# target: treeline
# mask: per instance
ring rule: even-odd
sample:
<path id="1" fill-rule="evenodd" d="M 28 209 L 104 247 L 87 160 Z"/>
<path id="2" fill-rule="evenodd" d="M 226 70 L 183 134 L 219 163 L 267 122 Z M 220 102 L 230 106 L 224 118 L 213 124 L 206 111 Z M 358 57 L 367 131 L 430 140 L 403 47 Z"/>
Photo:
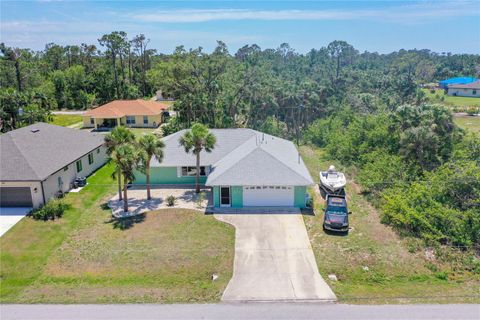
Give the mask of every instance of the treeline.
<path id="1" fill-rule="evenodd" d="M 50 43 L 41 51 L 13 48 L 1 43 L 0 88 L 1 108 L 0 112 L 1 130 L 5 132 L 34 119 L 43 120 L 50 109 L 83 109 L 117 99 L 150 98 L 159 88 L 167 96 L 174 99 L 178 117 L 165 129 L 172 131 L 189 126 L 194 122 L 201 122 L 212 127 L 250 127 L 274 132 L 289 137 L 297 136 L 316 119 L 325 117 L 347 103 L 361 112 L 370 112 L 380 106 L 389 108 L 406 103 L 419 104 L 425 99 L 417 84 L 435 81 L 452 76 L 475 75 L 480 62 L 480 55 L 466 55 L 439 54 L 426 50 L 402 50 L 390 54 L 360 53 L 345 41 L 336 41 L 304 54 L 299 54 L 286 43 L 275 49 L 262 49 L 256 45 L 247 45 L 232 54 L 220 40 L 214 51 L 208 54 L 201 48 L 187 50 L 181 45 L 171 54 L 160 54 L 149 46 L 149 40 L 142 34 L 131 38 L 124 32 L 113 32 L 99 37 L 98 43 L 64 46 Z M 29 97 L 41 95 L 43 102 L 41 106 Z M 25 117 L 22 110 L 30 110 L 30 117 Z"/>
<path id="2" fill-rule="evenodd" d="M 480 244 L 480 136 L 472 134 L 468 134 L 454 125 L 451 112 L 442 106 L 423 104 L 419 106 L 404 105 L 389 111 L 384 111 L 366 115 L 358 114 L 347 108 L 326 119 L 318 120 L 307 130 L 305 138 L 312 143 L 325 148 L 331 156 L 346 165 L 352 165 L 359 169 L 357 178 L 364 190 L 382 209 L 384 222 L 393 226 L 404 235 L 418 237 L 430 243 L 440 243 L 471 247 Z"/>

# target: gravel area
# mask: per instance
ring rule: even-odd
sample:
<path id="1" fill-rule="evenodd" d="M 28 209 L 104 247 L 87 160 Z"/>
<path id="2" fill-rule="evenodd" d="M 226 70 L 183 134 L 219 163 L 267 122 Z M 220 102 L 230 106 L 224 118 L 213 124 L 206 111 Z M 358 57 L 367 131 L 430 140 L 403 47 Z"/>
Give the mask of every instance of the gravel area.
<path id="1" fill-rule="evenodd" d="M 202 189 L 200 194 L 196 194 L 194 186 L 162 186 L 160 187 L 156 186 L 151 188 L 152 200 L 147 200 L 147 194 L 146 187 L 142 186 L 133 186 L 128 189 L 128 200 L 129 212 L 127 213 L 123 211 L 123 200 L 119 201 L 117 193 L 108 203 L 109 206 L 112 210 L 112 214 L 116 217 L 125 217 L 134 216 L 145 212 L 157 210 L 163 208 L 175 208 L 194 209 L 204 212 L 207 207 L 208 206 L 212 205 L 212 194 L 210 189 Z M 167 206 L 166 198 L 172 195 L 176 198 L 175 205 L 172 207 Z M 199 198 L 201 193 L 205 194 L 203 199 L 200 203 Z"/>

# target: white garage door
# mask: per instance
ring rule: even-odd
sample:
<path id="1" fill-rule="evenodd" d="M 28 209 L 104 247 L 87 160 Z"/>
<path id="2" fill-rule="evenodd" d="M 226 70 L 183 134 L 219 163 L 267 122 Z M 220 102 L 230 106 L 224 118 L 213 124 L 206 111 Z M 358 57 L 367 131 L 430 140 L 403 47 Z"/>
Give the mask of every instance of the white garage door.
<path id="1" fill-rule="evenodd" d="M 290 186 L 291 187 L 267 186 L 247 186 L 243 188 L 243 206 L 294 206 L 294 188 Z"/>

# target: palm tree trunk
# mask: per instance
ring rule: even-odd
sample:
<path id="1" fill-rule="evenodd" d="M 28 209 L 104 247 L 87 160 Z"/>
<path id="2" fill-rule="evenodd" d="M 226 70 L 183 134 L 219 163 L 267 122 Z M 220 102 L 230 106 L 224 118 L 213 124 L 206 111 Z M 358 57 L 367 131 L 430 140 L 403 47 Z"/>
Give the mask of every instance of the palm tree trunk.
<path id="1" fill-rule="evenodd" d="M 123 189 L 124 195 L 124 203 L 123 201 L 124 208 L 124 212 L 128 212 L 128 205 L 127 188 L 127 181 L 125 178 L 124 191 Z"/>
<path id="2" fill-rule="evenodd" d="M 121 172 L 119 168 L 117 171 L 118 186 L 119 200 L 122 200 L 122 195 L 121 178 Z"/>
<path id="3" fill-rule="evenodd" d="M 200 193 L 199 179 L 200 175 L 200 152 L 196 153 L 196 193 Z"/>
<path id="4" fill-rule="evenodd" d="M 151 200 L 151 196 L 150 183 L 150 167 L 151 166 L 147 165 L 146 170 L 146 176 L 147 192 L 147 200 Z"/>

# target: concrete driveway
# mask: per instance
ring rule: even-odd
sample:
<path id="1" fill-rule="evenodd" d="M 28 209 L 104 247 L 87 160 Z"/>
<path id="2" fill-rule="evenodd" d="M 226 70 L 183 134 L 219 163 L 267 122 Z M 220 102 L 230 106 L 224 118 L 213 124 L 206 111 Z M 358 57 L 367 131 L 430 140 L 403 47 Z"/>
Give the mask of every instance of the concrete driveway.
<path id="1" fill-rule="evenodd" d="M 24 217 L 31 209 L 32 208 L 18 208 L 14 207 L 12 208 L 0 207 L 0 237 L 5 233 Z"/>
<path id="2" fill-rule="evenodd" d="M 236 229 L 234 269 L 233 275 L 222 297 L 222 301 L 336 301 L 336 296 L 320 275 L 305 227 L 302 216 L 298 214 L 214 214 L 217 219 L 233 225 Z"/>

